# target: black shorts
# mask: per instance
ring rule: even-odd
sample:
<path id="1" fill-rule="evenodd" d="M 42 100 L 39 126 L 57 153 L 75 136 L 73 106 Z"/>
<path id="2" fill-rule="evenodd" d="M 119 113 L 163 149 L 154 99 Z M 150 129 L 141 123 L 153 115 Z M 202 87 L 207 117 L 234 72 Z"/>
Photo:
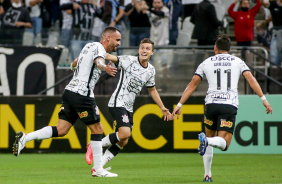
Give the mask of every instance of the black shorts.
<path id="1" fill-rule="evenodd" d="M 118 130 L 118 128 L 123 127 L 130 127 L 131 131 L 133 127 L 133 113 L 126 110 L 125 108 L 121 107 L 109 107 L 109 110 L 113 118 L 116 122 L 116 133 Z"/>
<path id="2" fill-rule="evenodd" d="M 62 96 L 62 104 L 61 109 L 59 113 L 59 119 L 62 119 L 67 121 L 73 124 L 79 119 L 85 123 L 87 125 L 88 125 L 100 122 L 100 118 L 98 106 L 97 106 L 94 98 L 83 96 L 65 89 L 64 92 Z"/>
<path id="3" fill-rule="evenodd" d="M 206 105 L 205 106 L 204 113 L 205 117 L 204 118 L 204 124 L 208 129 L 213 130 L 221 130 L 229 132 L 233 134 L 237 112 L 237 108 L 231 105 L 223 104 L 208 104 Z"/>

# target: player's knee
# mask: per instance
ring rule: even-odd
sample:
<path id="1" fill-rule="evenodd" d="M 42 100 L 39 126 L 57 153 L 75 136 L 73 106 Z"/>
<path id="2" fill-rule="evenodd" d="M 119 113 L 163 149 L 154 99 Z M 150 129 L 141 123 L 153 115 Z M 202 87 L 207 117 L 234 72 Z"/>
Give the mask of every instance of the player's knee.
<path id="1" fill-rule="evenodd" d="M 120 140 L 123 141 L 128 140 L 130 138 L 131 134 L 131 133 L 130 129 L 119 129 L 118 134 Z"/>
<path id="2" fill-rule="evenodd" d="M 129 137 L 130 139 L 131 134 L 129 133 L 126 133 L 122 134 L 119 138 L 120 140 L 124 142 L 124 141 L 128 141 Z"/>

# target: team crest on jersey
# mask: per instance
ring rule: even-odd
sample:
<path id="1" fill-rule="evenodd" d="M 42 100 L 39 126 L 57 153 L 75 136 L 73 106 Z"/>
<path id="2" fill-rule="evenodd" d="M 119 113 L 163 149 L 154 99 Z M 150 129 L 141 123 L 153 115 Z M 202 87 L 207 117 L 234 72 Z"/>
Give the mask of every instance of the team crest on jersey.
<path id="1" fill-rule="evenodd" d="M 95 108 L 96 115 L 99 115 L 99 109 L 97 105 Z"/>
<path id="2" fill-rule="evenodd" d="M 204 118 L 204 123 L 211 126 L 213 123 L 213 121 L 209 120 L 205 117 Z"/>
<path id="3" fill-rule="evenodd" d="M 123 120 L 122 118 L 122 120 L 124 123 L 128 123 L 129 121 L 129 119 L 127 115 L 122 115 Z"/>
<path id="4" fill-rule="evenodd" d="M 224 120 L 226 119 L 221 119 L 221 123 L 220 127 L 226 127 L 231 128 L 233 126 L 233 122 L 229 121 Z"/>
<path id="5" fill-rule="evenodd" d="M 81 119 L 88 116 L 88 112 L 87 111 L 83 111 L 85 112 L 78 113 L 80 119 Z"/>

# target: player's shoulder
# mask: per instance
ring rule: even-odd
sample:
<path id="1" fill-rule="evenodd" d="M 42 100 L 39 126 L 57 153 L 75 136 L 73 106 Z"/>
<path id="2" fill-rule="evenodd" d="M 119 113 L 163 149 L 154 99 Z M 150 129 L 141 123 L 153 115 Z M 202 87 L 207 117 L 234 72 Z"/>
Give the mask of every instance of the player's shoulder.
<path id="1" fill-rule="evenodd" d="M 152 64 L 148 62 L 148 69 L 155 70 L 155 68 Z"/>
<path id="2" fill-rule="evenodd" d="M 122 55 L 118 56 L 118 57 L 120 61 L 138 61 L 138 57 L 137 56 L 125 55 Z"/>
<path id="3" fill-rule="evenodd" d="M 104 50 L 104 49 L 103 45 L 99 42 L 90 42 L 92 43 L 88 43 L 83 47 L 89 49 L 94 49 L 98 48 Z"/>

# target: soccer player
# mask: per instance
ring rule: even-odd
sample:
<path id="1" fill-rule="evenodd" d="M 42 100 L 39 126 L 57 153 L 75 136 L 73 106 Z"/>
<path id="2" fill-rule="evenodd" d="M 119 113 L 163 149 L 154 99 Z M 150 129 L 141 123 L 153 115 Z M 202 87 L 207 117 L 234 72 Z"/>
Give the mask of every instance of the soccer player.
<path id="1" fill-rule="evenodd" d="M 116 56 L 107 54 L 106 59 L 116 64 L 118 68 L 121 68 L 121 72 L 119 81 L 117 86 L 108 103 L 110 113 L 116 122 L 116 132 L 108 135 L 102 139 L 102 147 L 109 147 L 105 152 L 103 156 L 102 163 L 103 166 L 108 162 L 113 159 L 128 142 L 129 137 L 130 138 L 133 125 L 133 107 L 136 97 L 140 92 L 144 85 L 146 86 L 150 94 L 155 102 L 161 110 L 164 116 L 164 120 L 171 120 L 171 114 L 168 109 L 164 106 L 155 86 L 155 69 L 149 62 L 150 58 L 154 53 L 154 42 L 148 38 L 144 38 L 140 43 L 139 48 L 139 56 Z M 87 152 L 85 157 L 88 164 L 92 162 L 92 152 L 93 148 L 88 146 Z"/>
<path id="2" fill-rule="evenodd" d="M 70 65 L 74 71 L 74 74 L 72 79 L 66 87 L 62 96 L 62 105 L 59 114 L 59 118 L 57 126 L 48 126 L 36 131 L 26 134 L 22 132 L 17 132 L 15 142 L 13 146 L 13 151 L 15 156 L 18 156 L 23 148 L 24 148 L 26 143 L 32 140 L 43 139 L 47 139 L 53 137 L 60 137 L 66 135 L 77 120 L 78 118 L 87 125 L 91 131 L 91 140 L 90 144 L 93 150 L 94 170 L 91 176 L 102 177 L 115 177 L 119 175 L 109 172 L 102 167 L 102 140 L 103 128 L 100 122 L 99 110 L 96 104 L 93 91 L 94 91 L 94 87 L 100 76 L 102 71 L 106 71 L 110 76 L 115 76 L 117 69 L 111 66 L 111 62 L 107 65 L 105 65 L 105 60 L 106 52 L 116 51 L 118 46 L 120 45 L 121 35 L 119 29 L 112 27 L 107 27 L 104 31 L 100 42 L 87 43 L 82 50 L 77 60 L 76 60 Z"/>
<path id="3" fill-rule="evenodd" d="M 208 81 L 209 86 L 205 100 L 204 122 L 205 128 L 205 133 L 200 133 L 199 136 L 200 143 L 199 152 L 203 157 L 204 167 L 205 169 L 204 182 L 211 182 L 212 180 L 211 167 L 213 155 L 213 147 L 218 148 L 223 151 L 227 150 L 230 144 L 234 129 L 238 105 L 238 90 L 237 92 L 239 78 L 241 74 L 243 75 L 257 95 L 261 98 L 263 104 L 266 108 L 266 113 L 272 113 L 272 109 L 255 78 L 253 76 L 245 62 L 238 58 L 229 54 L 231 43 L 230 39 L 225 35 L 219 35 L 215 43 L 214 49 L 215 55 L 207 59 L 200 64 L 197 69 L 194 76 L 191 81 L 187 86 L 180 100 L 172 114 L 174 117 L 177 113 L 177 119 L 181 113 L 182 104 L 184 104 L 192 94 L 200 83 L 205 74 Z"/>

